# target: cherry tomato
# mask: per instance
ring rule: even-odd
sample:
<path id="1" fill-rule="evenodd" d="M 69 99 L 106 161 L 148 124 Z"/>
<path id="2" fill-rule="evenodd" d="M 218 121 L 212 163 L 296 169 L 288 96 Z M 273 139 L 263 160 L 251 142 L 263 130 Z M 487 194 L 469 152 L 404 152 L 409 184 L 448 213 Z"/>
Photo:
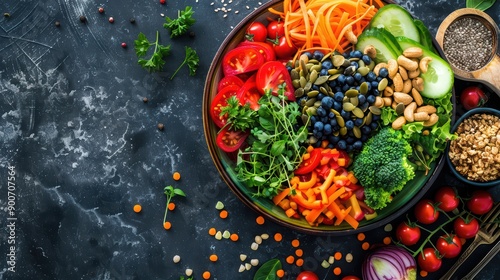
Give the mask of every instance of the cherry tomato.
<path id="1" fill-rule="evenodd" d="M 401 222 L 396 229 L 396 236 L 399 241 L 403 244 L 407 246 L 410 246 L 416 244 L 419 240 L 421 236 L 421 231 L 419 227 L 417 226 L 410 225 L 406 222 Z"/>
<path id="2" fill-rule="evenodd" d="M 210 109 L 210 115 L 215 124 L 219 127 L 223 127 L 226 122 L 226 116 L 221 116 L 221 109 L 227 105 L 227 99 L 232 96 L 236 96 L 237 93 L 240 87 L 235 85 L 228 85 L 218 92 L 212 101 Z"/>
<path id="3" fill-rule="evenodd" d="M 229 51 L 224 57 L 222 63 L 222 68 L 225 76 L 236 75 L 253 71 L 257 70 L 265 61 L 265 56 L 255 48 L 248 46 L 239 46 Z"/>
<path id="4" fill-rule="evenodd" d="M 453 227 L 454 231 L 458 237 L 468 239 L 475 237 L 477 233 L 479 230 L 479 224 L 477 220 L 473 217 L 466 217 L 465 219 L 461 217 L 457 217 L 453 223 Z"/>
<path id="5" fill-rule="evenodd" d="M 267 26 L 267 35 L 269 39 L 274 40 L 277 38 L 280 38 L 286 35 L 285 34 L 284 22 L 278 19 L 278 20 L 270 22 Z"/>
<path id="6" fill-rule="evenodd" d="M 297 276 L 296 280 L 319 280 L 319 278 L 314 272 L 310 271 L 303 271 Z"/>
<path id="7" fill-rule="evenodd" d="M 265 61 L 271 61 L 276 60 L 276 57 L 275 52 L 271 45 L 268 44 L 263 42 L 262 42 L 243 41 L 237 46 L 249 46 L 255 48 L 265 57 Z"/>
<path id="8" fill-rule="evenodd" d="M 236 76 L 225 76 L 219 81 L 218 86 L 218 91 L 222 90 L 225 87 L 231 85 L 236 85 L 240 87 L 244 84 L 243 80 L 242 80 Z"/>
<path id="9" fill-rule="evenodd" d="M 229 126 L 226 126 L 217 134 L 216 141 L 217 146 L 222 150 L 226 152 L 233 152 L 237 150 L 242 146 L 249 134 L 249 132 L 232 130 Z"/>
<path id="10" fill-rule="evenodd" d="M 417 262 L 420 268 L 428 272 L 434 272 L 438 270 L 441 267 L 442 263 L 442 259 L 436 254 L 436 250 L 433 248 L 424 248 L 423 251 L 418 254 L 417 258 Z"/>
<path id="11" fill-rule="evenodd" d="M 422 200 L 418 202 L 414 209 L 414 214 L 417 220 L 418 221 L 423 224 L 431 224 L 435 222 L 438 218 L 439 216 L 439 212 L 435 207 L 430 199 L 422 199 Z"/>
<path id="12" fill-rule="evenodd" d="M 281 62 L 275 61 L 269 61 L 263 64 L 257 72 L 256 81 L 257 87 L 260 92 L 264 94 L 265 92 L 270 91 L 275 95 L 277 95 L 279 88 L 284 85 L 284 94 L 288 99 L 290 101 L 295 101 L 294 89 L 292 83 L 290 75 L 287 69 Z"/>
<path id="13" fill-rule="evenodd" d="M 246 35 L 245 36 L 246 40 L 256 42 L 265 42 L 267 38 L 267 28 L 263 23 L 259 22 L 254 22 L 249 25 L 249 26 L 246 31 Z"/>
<path id="14" fill-rule="evenodd" d="M 298 168 L 294 171 L 294 174 L 299 175 L 303 175 L 311 172 L 320 164 L 322 157 L 322 153 L 320 148 L 316 148 L 311 151 L 309 158 L 301 162 L 301 163 Z"/>
<path id="15" fill-rule="evenodd" d="M 446 234 L 439 237 L 436 243 L 436 248 L 439 252 L 443 258 L 453 258 L 457 257 L 460 253 L 462 248 L 462 244 L 459 237 L 456 235 L 450 235 Z"/>
<path id="16" fill-rule="evenodd" d="M 448 212 L 452 211 L 458 207 L 459 203 L 459 199 L 457 195 L 457 193 L 455 189 L 449 186 L 442 186 L 436 193 L 434 199 L 437 204 L 437 206 L 441 209 L 446 212 Z"/>
<path id="17" fill-rule="evenodd" d="M 460 99 L 461 103 L 466 110 L 469 110 L 477 107 L 481 107 L 483 105 L 488 101 L 488 97 L 487 96 L 482 89 L 476 86 L 471 86 L 467 87 L 462 91 L 460 95 Z"/>
<path id="18" fill-rule="evenodd" d="M 297 51 L 297 48 L 293 45 L 289 45 L 288 41 L 287 41 L 285 36 L 281 36 L 283 37 L 277 38 L 274 40 L 272 45 L 274 50 L 276 54 L 276 57 L 280 59 L 289 59 L 293 57 Z"/>
<path id="19" fill-rule="evenodd" d="M 237 97 L 242 105 L 248 103 L 251 109 L 255 110 L 259 110 L 260 105 L 258 102 L 262 95 L 260 93 L 257 88 L 255 80 L 256 80 L 255 75 L 253 75 L 246 81 L 245 82 L 238 91 L 237 93 Z"/>
<path id="20" fill-rule="evenodd" d="M 493 206 L 493 199 L 490 193 L 484 190 L 477 190 L 472 193 L 472 195 L 471 199 L 467 201 L 466 205 L 467 207 L 473 214 L 480 215 L 484 214 L 491 210 Z"/>

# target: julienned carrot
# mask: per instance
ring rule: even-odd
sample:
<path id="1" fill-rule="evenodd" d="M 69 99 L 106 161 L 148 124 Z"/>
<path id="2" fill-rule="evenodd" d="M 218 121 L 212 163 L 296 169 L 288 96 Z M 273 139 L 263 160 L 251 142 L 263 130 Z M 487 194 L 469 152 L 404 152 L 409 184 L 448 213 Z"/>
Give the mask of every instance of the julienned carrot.
<path id="1" fill-rule="evenodd" d="M 344 52 L 352 45 L 345 35 L 351 29 L 355 36 L 359 36 L 379 8 L 384 5 L 382 1 L 377 0 L 284 0 L 283 5 L 283 11 L 279 11 L 271 7 L 270 12 L 280 17 L 284 23 L 286 39 L 289 45 L 295 45 L 298 49 L 295 59 L 302 53 L 306 51 L 319 49 L 328 53 L 335 51 Z"/>

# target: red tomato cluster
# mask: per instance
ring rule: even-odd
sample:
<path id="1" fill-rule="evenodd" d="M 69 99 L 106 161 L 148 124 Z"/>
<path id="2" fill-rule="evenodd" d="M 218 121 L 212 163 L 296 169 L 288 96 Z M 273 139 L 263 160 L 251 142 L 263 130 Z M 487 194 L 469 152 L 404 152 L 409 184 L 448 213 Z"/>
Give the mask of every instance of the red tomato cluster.
<path id="1" fill-rule="evenodd" d="M 216 141 L 219 148 L 226 152 L 235 152 L 243 146 L 249 133 L 245 131 L 235 131 L 226 126 L 227 116 L 221 114 L 222 107 L 228 106 L 227 99 L 235 95 L 241 104 L 249 104 L 251 109 L 258 110 L 260 97 L 267 92 L 277 95 L 279 86 L 284 85 L 284 95 L 291 101 L 295 100 L 294 90 L 288 70 L 283 59 L 290 59 L 295 54 L 296 48 L 293 52 L 285 53 L 279 46 L 273 43 L 285 39 L 283 24 L 279 21 L 271 21 L 267 26 L 260 22 L 254 22 L 247 28 L 245 39 L 224 55 L 221 66 L 224 76 L 219 82 L 217 87 L 218 91 L 211 103 L 210 115 L 216 126 L 223 129 L 218 133 Z"/>
<path id="2" fill-rule="evenodd" d="M 474 238 L 478 232 L 480 227 L 476 216 L 483 215 L 492 209 L 494 203 L 491 194 L 484 190 L 477 190 L 473 191 L 471 197 L 466 199 L 463 211 L 458 210 L 462 200 L 459 196 L 456 189 L 450 186 L 442 186 L 437 191 L 432 199 L 423 199 L 416 204 L 414 208 L 414 216 L 417 222 L 406 221 L 401 222 L 397 227 L 395 233 L 397 240 L 402 244 L 406 246 L 411 246 L 417 244 L 421 238 L 421 226 L 417 224 L 429 225 L 435 223 L 440 216 L 440 213 L 446 213 L 448 220 L 443 222 L 432 234 L 438 233 L 444 224 L 452 224 L 452 231 L 441 230 L 445 233 L 435 238 L 435 242 L 433 247 L 425 246 L 422 251 L 418 253 L 417 262 L 420 268 L 428 272 L 435 272 L 442 266 L 442 258 L 455 258 L 462 252 L 462 239 L 467 239 Z M 448 214 L 453 212 L 458 214 Z"/>

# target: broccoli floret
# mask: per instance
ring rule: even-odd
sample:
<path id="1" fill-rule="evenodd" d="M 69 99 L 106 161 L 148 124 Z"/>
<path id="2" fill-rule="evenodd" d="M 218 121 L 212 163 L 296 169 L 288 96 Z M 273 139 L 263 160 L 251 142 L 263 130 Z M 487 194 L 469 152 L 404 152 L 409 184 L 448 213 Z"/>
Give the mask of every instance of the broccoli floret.
<path id="1" fill-rule="evenodd" d="M 365 189 L 366 204 L 373 209 L 380 209 L 385 207 L 391 200 L 393 194 L 401 190 L 409 180 L 413 179 L 415 175 L 414 168 L 408 159 L 412 152 L 412 148 L 409 142 L 403 136 L 401 131 L 392 129 L 391 127 L 384 127 L 368 140 L 364 145 L 360 153 L 354 157 L 352 169 L 356 178 Z"/>

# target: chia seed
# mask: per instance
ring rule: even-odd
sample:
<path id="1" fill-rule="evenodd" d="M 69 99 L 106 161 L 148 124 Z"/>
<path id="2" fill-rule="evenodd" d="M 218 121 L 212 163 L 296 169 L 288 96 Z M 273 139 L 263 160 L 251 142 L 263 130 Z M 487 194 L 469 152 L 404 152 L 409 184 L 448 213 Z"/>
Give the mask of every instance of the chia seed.
<path id="1" fill-rule="evenodd" d="M 449 62 L 458 68 L 465 71 L 475 71 L 485 66 L 490 61 L 493 50 L 493 36 L 492 31 L 477 18 L 469 17 L 464 17 L 458 19 L 451 24 L 450 25 L 445 32 L 443 42 L 443 50 Z"/>

